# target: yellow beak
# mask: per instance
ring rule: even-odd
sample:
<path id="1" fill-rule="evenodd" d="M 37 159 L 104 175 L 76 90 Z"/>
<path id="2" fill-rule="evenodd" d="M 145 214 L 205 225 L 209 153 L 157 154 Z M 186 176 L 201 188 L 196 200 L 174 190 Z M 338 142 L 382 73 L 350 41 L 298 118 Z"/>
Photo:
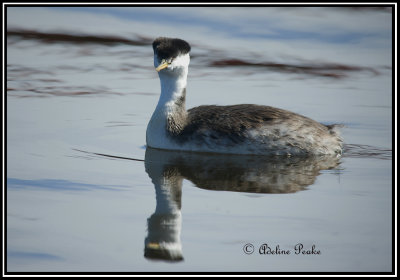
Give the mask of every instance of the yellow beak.
<path id="1" fill-rule="evenodd" d="M 157 73 L 158 72 L 168 67 L 169 65 L 169 63 L 167 61 L 163 60 L 160 65 L 156 68 Z"/>

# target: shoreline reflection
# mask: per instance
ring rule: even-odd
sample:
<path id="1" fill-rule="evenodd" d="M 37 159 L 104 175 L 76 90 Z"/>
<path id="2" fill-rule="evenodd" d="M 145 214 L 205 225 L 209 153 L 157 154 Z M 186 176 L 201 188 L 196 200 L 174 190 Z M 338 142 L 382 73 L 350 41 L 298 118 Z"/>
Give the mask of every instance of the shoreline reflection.
<path id="1" fill-rule="evenodd" d="M 145 239 L 145 245 L 144 254 L 145 258 L 153 260 L 183 261 L 182 247 L 180 238 L 182 218 L 181 207 L 182 199 L 181 194 L 183 179 L 189 180 L 197 187 L 209 190 L 272 194 L 283 193 L 292 193 L 303 190 L 314 183 L 321 170 L 332 169 L 336 168 L 340 162 L 340 158 L 329 156 L 297 157 L 276 157 L 214 154 L 196 153 L 176 151 L 170 151 L 147 148 L 145 156 L 145 169 L 155 187 L 156 199 L 156 208 L 153 214 L 147 219 L 148 233 Z"/>

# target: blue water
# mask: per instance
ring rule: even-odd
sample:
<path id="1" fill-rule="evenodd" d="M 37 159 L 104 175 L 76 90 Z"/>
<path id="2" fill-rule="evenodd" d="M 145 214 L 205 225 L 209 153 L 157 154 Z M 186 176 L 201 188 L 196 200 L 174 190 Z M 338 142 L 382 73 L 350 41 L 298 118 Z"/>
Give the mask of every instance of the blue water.
<path id="1" fill-rule="evenodd" d="M 7 116 L 6 263 L 8 272 L 181 272 L 190 271 L 235 272 L 387 272 L 392 270 L 393 171 L 392 166 L 392 12 L 386 9 L 300 8 L 276 7 L 238 8 L 88 7 L 7 7 L 7 31 L 25 31 L 7 38 Z M 250 103 L 275 106 L 297 112 L 324 123 L 341 123 L 346 149 L 341 159 L 322 158 L 310 160 L 220 156 L 159 152 L 145 149 L 145 130 L 159 97 L 159 80 L 153 68 L 151 42 L 157 36 L 179 37 L 192 43 L 192 55 L 187 92 L 187 108 L 209 103 L 221 105 Z M 39 40 L 40 36 L 53 33 L 118 38 L 141 41 L 141 45 L 81 41 Z M 240 58 L 247 66 L 217 67 L 213 62 Z M 290 254 L 263 254 L 264 243 L 274 251 L 285 250 Z M 295 245 L 301 243 L 306 253 L 296 254 Z M 32 39 L 32 32 L 39 32 L 39 37 Z M 312 255 L 313 247 L 321 253 Z M 267 67 L 275 63 L 283 67 Z M 250 255 L 246 248 L 254 248 Z"/>

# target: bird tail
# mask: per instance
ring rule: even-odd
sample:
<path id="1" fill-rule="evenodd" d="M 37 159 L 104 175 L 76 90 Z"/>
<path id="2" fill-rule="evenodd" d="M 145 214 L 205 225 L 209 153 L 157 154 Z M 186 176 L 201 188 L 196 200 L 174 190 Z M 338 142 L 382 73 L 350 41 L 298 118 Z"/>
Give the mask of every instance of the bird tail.
<path id="1" fill-rule="evenodd" d="M 331 135 L 336 138 L 336 142 L 338 145 L 336 152 L 336 154 L 341 155 L 343 151 L 343 140 L 341 136 L 341 128 L 342 128 L 345 126 L 341 124 L 333 124 L 331 125 L 326 125 Z"/>
<path id="2" fill-rule="evenodd" d="M 337 137 L 341 138 L 341 128 L 345 127 L 344 126 L 343 124 L 334 124 L 330 125 L 326 125 L 329 130 L 329 132 L 333 135 L 337 136 Z"/>

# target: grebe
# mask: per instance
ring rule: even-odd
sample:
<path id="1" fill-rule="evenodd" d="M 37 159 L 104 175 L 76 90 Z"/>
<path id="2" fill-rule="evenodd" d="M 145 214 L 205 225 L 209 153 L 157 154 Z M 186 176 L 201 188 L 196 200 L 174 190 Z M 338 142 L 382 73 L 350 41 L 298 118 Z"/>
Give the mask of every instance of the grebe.
<path id="1" fill-rule="evenodd" d="M 157 105 L 147 127 L 146 136 L 147 146 L 160 149 L 203 152 L 238 154 L 277 155 L 335 154 L 340 155 L 342 151 L 342 141 L 336 125 L 324 125 L 304 116 L 285 110 L 267 106 L 248 104 L 226 106 L 206 105 L 186 110 L 185 105 L 188 68 L 190 60 L 189 54 L 191 47 L 186 41 L 175 38 L 158 37 L 152 44 L 154 52 L 154 65 L 158 73 L 161 85 L 161 94 Z"/>

